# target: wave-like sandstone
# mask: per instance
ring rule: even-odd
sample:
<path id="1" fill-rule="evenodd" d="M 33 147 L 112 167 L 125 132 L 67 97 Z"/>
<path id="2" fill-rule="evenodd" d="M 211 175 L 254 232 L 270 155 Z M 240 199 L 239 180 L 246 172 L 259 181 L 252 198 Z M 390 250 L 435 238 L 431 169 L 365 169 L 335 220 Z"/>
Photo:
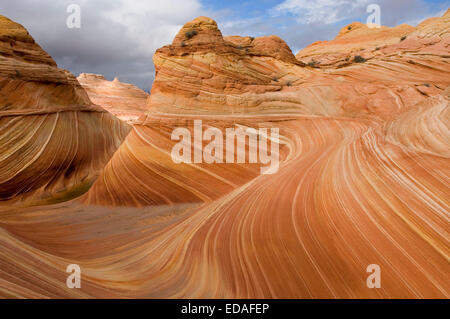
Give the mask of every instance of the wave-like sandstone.
<path id="1" fill-rule="evenodd" d="M 102 75 L 82 73 L 77 78 L 79 82 L 86 91 L 91 101 L 105 109 L 121 120 L 131 123 L 143 114 L 147 108 L 147 103 L 148 94 L 142 90 L 131 84 L 120 82 L 117 77 L 113 81 L 109 81 Z"/>
<path id="2" fill-rule="evenodd" d="M 398 36 L 405 27 L 375 31 L 362 26 L 349 32 L 381 32 L 378 53 L 359 61 L 340 64 L 340 58 L 328 57 L 327 43 L 316 46 L 315 61 L 323 61 L 319 67 L 294 56 L 287 45 L 277 37 L 223 37 L 214 20 L 202 16 L 186 24 L 171 43 L 155 52 L 156 76 L 146 110 L 88 192 L 78 199 L 61 204 L 23 209 L 0 210 L 0 282 L 0 295 L 10 297 L 131 297 L 196 298 L 450 298 L 449 262 L 450 172 L 449 55 L 449 11 L 442 17 L 429 20 L 414 28 L 406 27 L 410 35 L 402 41 Z M 280 128 L 280 166 L 275 174 L 260 175 L 260 164 L 236 163 L 232 164 L 174 163 L 170 155 L 172 147 L 171 133 L 177 127 L 187 127 L 192 131 L 193 121 L 201 119 L 205 127 Z M 78 263 L 82 270 L 82 289 L 66 289 L 66 265 Z M 371 289 L 366 286 L 367 268 L 371 263 L 381 266 L 381 288 Z M 341 56 L 352 55 L 353 43 L 334 50 Z M 350 43 L 364 42 L 368 38 L 360 35 Z M 361 47 L 374 45 L 361 43 Z"/>
<path id="3" fill-rule="evenodd" d="M 51 57 L 39 46 L 22 26 L 0 15 L 0 203 L 4 205 L 13 202 L 24 202 L 28 204 L 66 200 L 79 195 L 88 189 L 129 131 L 128 127 L 96 105 L 92 103 L 74 76 L 65 70 L 59 69 Z"/>

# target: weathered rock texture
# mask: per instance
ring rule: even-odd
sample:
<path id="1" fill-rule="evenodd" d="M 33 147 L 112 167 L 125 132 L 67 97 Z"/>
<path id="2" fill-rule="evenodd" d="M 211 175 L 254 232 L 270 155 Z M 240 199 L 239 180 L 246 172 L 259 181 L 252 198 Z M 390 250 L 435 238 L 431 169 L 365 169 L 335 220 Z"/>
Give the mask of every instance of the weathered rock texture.
<path id="1" fill-rule="evenodd" d="M 286 44 L 277 37 L 223 37 L 212 19 L 201 17 L 185 25 L 170 45 L 157 50 L 155 55 L 156 75 L 146 114 L 142 116 L 88 193 L 75 202 L 28 210 L 0 211 L 0 241 L 4 249 L 0 255 L 1 295 L 20 297 L 64 296 L 75 297 L 114 297 L 335 298 L 450 298 L 449 266 L 450 162 L 448 13 L 443 17 L 429 20 L 413 30 L 408 27 L 370 31 L 359 24 L 339 37 L 349 37 L 354 32 L 383 32 L 379 39 L 394 39 L 364 61 L 341 64 L 340 58 L 353 55 L 353 46 L 339 46 L 338 57 L 331 57 L 326 45 L 334 46 L 333 42 L 316 45 L 318 52 L 310 54 L 324 63 L 317 69 L 295 59 Z M 178 126 L 191 128 L 194 119 L 203 119 L 203 125 L 224 129 L 236 126 L 280 128 L 280 168 L 274 175 L 259 175 L 259 164 L 175 164 L 170 157 L 172 130 Z M 67 289 L 65 266 L 75 262 L 83 268 L 83 290 Z M 379 264 L 382 275 L 381 289 L 369 289 L 366 284 L 369 264 Z M 366 48 L 383 42 L 369 43 L 364 35 L 350 41 Z M 410 30 L 407 39 L 400 41 L 403 29 Z M 37 262 L 45 262 L 45 267 L 34 267 Z"/>
<path id="2" fill-rule="evenodd" d="M 298 52 L 296 58 L 312 67 L 321 68 L 340 68 L 359 63 L 364 60 L 372 60 L 378 63 L 402 63 L 406 65 L 412 61 L 417 60 L 429 63 L 436 62 L 435 68 L 440 68 L 440 64 L 445 62 L 441 58 L 448 55 L 448 51 L 450 20 L 450 10 L 441 17 L 431 18 L 414 27 L 405 24 L 392 28 L 383 26 L 379 27 L 370 26 L 360 23 L 353 23 L 343 28 L 335 39 L 330 41 L 318 41 Z"/>
<path id="3" fill-rule="evenodd" d="M 77 79 L 86 91 L 91 101 L 105 109 L 121 120 L 131 123 L 142 115 L 146 109 L 146 103 L 149 95 L 142 90 L 131 84 L 120 82 L 117 77 L 112 81 L 108 81 L 101 75 L 82 73 Z"/>
<path id="4" fill-rule="evenodd" d="M 349 31 L 348 36 L 354 32 L 360 34 L 341 44 L 328 43 L 311 47 L 322 47 L 320 65 L 325 64 L 323 60 L 331 59 L 328 51 L 337 52 L 340 58 L 331 60 L 328 72 L 314 72 L 314 69 L 296 60 L 285 43 L 275 36 L 258 38 L 242 37 L 222 37 L 214 21 L 207 18 L 199 18 L 183 27 L 171 45 L 159 49 L 154 56 L 156 75 L 148 108 L 154 113 L 163 114 L 207 115 L 292 114 L 342 116 L 386 117 L 422 100 L 428 96 L 438 94 L 450 84 L 447 68 L 448 62 L 448 12 L 444 17 L 423 23 L 405 41 L 400 41 L 400 34 L 404 34 L 403 29 L 415 29 L 406 27 L 371 29 L 365 26 L 354 24 L 355 30 Z M 381 33 L 379 41 L 396 42 L 377 51 L 373 46 L 375 56 L 361 53 L 362 62 L 355 62 L 353 47 L 364 47 L 369 37 L 360 33 Z M 348 34 L 342 30 L 344 39 Z M 413 44 L 417 49 L 411 51 Z"/>
<path id="5" fill-rule="evenodd" d="M 25 201 L 29 203 L 66 200 L 86 191 L 127 134 L 129 128 L 101 108 L 92 104 L 87 95 L 74 76 L 67 71 L 58 68 L 52 58 L 39 46 L 22 26 L 0 15 L 0 205 L 4 203 Z"/>

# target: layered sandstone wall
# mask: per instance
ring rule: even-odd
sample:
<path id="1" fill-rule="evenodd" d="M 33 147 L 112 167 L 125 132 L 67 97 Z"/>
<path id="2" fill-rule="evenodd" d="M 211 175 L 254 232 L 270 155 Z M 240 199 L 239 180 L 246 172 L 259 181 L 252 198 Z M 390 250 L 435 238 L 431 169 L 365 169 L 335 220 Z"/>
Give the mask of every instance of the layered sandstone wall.
<path id="1" fill-rule="evenodd" d="M 408 27 L 379 30 L 381 42 L 369 43 L 363 35 L 351 39 L 353 32 L 373 32 L 354 23 L 355 30 L 343 30 L 344 44 L 319 44 L 314 58 L 323 62 L 319 68 L 295 60 L 287 45 L 278 38 L 223 37 L 214 20 L 202 16 L 186 24 L 171 45 L 159 49 L 155 55 L 156 77 L 145 115 L 141 117 L 87 194 L 72 202 L 29 209 L 0 209 L 0 266 L 1 296 L 32 297 L 263 298 L 449 298 L 449 175 L 449 71 L 447 15 L 426 21 L 401 42 L 400 36 Z M 170 135 L 178 126 L 192 130 L 193 121 L 201 119 L 205 127 L 215 127 L 223 132 L 235 127 L 280 129 L 280 168 L 273 174 L 261 175 L 258 163 L 175 163 L 170 154 L 174 143 Z M 76 262 L 83 268 L 83 289 L 70 289 L 65 286 L 67 264 Z M 358 62 L 340 64 L 346 57 L 359 55 L 353 50 L 377 45 L 386 40 L 386 46 Z M 367 265 L 378 264 L 382 271 L 382 283 L 379 289 L 367 288 Z M 90 164 L 90 151 L 81 157 Z M 23 127 L 7 131 L 20 135 Z M 86 132 L 91 137 L 91 125 L 87 125 Z M 61 145 L 51 153 L 67 149 Z M 337 56 L 330 56 L 328 45 Z M 97 125 L 95 117 L 88 117 Z"/>
<path id="2" fill-rule="evenodd" d="M 87 94 L 72 74 L 65 70 L 59 69 L 54 61 L 33 39 L 24 27 L 0 15 L 0 205 L 12 202 L 41 203 L 66 200 L 78 196 L 87 190 L 129 131 L 129 127 L 90 101 Z"/>
<path id="3" fill-rule="evenodd" d="M 443 16 L 427 19 L 415 27 L 404 24 L 392 28 L 383 26 L 377 27 L 359 23 L 353 23 L 343 27 L 335 39 L 328 41 L 318 41 L 301 50 L 296 54 L 296 58 L 312 67 L 324 69 L 331 68 L 340 68 L 361 63 L 362 59 L 377 62 L 394 62 L 398 60 L 403 63 L 407 62 L 406 57 L 414 59 L 427 58 L 436 63 L 435 67 L 440 68 L 439 64 L 448 59 L 448 52 L 450 21 L 450 9 Z"/>

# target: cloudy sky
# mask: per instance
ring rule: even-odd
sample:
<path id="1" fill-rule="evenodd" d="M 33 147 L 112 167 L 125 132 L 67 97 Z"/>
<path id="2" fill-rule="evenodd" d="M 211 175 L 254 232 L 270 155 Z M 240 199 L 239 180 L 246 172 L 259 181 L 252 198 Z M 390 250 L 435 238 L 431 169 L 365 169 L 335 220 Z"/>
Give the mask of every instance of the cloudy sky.
<path id="1" fill-rule="evenodd" d="M 39 44 L 53 57 L 60 67 L 67 69 L 76 75 L 83 72 L 104 74 L 110 81 L 117 75 L 121 81 L 132 83 L 148 91 L 154 78 L 152 55 L 157 48 L 170 43 L 183 24 L 200 15 L 208 16 L 216 20 L 224 35 L 244 35 L 258 36 L 275 34 L 283 38 L 290 46 L 294 54 L 300 49 L 314 41 L 332 39 L 344 25 L 354 21 L 366 22 L 368 14 L 365 9 L 373 2 L 381 7 L 381 24 L 389 26 L 405 23 L 416 25 L 425 18 L 441 15 L 450 7 L 450 0 L 200 0 L 0 0 L 0 13 L 24 25 Z M 81 28 L 68 28 L 66 22 L 70 14 L 66 9 L 72 4 L 78 4 L 81 9 Z"/>

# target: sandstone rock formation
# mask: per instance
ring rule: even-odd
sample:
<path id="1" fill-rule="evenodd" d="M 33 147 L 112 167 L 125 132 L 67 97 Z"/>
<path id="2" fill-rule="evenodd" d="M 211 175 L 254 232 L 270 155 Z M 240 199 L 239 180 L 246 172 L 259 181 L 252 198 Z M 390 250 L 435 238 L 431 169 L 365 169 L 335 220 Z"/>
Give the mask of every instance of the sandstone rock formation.
<path id="1" fill-rule="evenodd" d="M 171 45 L 157 50 L 154 59 L 157 71 L 149 103 L 149 112 L 133 130 L 83 201 L 88 204 L 112 206 L 189 205 L 200 203 L 201 207 L 188 209 L 189 216 L 160 233 L 144 246 L 153 251 L 147 255 L 144 248 L 132 255 L 141 260 L 139 264 L 128 264 L 134 280 L 154 278 L 144 283 L 138 296 L 163 297 L 297 297 L 348 298 L 449 296 L 450 287 L 445 279 L 449 253 L 446 217 L 449 211 L 448 189 L 445 185 L 448 176 L 449 102 L 445 88 L 449 86 L 448 54 L 439 49 L 449 46 L 447 34 L 441 34 L 436 49 L 422 46 L 413 54 L 404 53 L 324 71 L 306 66 L 286 57 L 286 45 L 277 41 L 239 37 L 221 37 L 215 23 L 208 18 L 199 18 L 184 26 Z M 247 164 L 174 164 L 169 156 L 174 142 L 170 140 L 170 131 L 179 126 L 191 127 L 193 119 L 202 119 L 204 124 L 222 129 L 236 125 L 251 127 L 280 127 L 281 168 L 275 175 L 259 175 L 259 170 Z M 366 289 L 366 266 L 373 263 L 379 264 L 387 276 L 381 289 Z M 262 40 L 269 52 L 257 51 L 251 44 Z M 434 30 L 446 30 L 446 17 L 437 20 Z M 428 33 L 417 43 L 429 43 L 436 33 Z"/>
<path id="2" fill-rule="evenodd" d="M 25 201 L 29 203 L 46 201 L 50 202 L 64 200 L 79 195 L 87 190 L 128 132 L 129 128 L 99 107 L 92 104 L 88 97 L 73 75 L 66 71 L 58 68 L 52 58 L 34 41 L 25 28 L 3 16 L 0 16 L 0 193 L 0 205 L 11 202 Z"/>
<path id="3" fill-rule="evenodd" d="M 383 26 L 379 27 L 370 26 L 360 23 L 352 23 L 342 29 L 333 41 L 319 41 L 312 44 L 297 53 L 296 58 L 312 67 L 319 68 L 339 68 L 344 67 L 367 60 L 373 60 L 377 62 L 392 62 L 411 63 L 408 59 L 414 60 L 428 57 L 432 62 L 437 57 L 437 63 L 442 63 L 441 57 L 448 55 L 448 42 L 450 23 L 450 9 L 443 16 L 429 19 L 424 21 L 415 27 L 404 24 L 393 28 Z"/>
<path id="4" fill-rule="evenodd" d="M 285 42 L 276 36 L 256 38 L 223 37 L 215 22 L 208 18 L 200 17 L 185 25 L 178 34 L 171 45 L 158 49 L 153 58 L 156 70 L 156 77 L 151 92 L 149 107 L 154 113 L 166 114 L 215 114 L 228 115 L 232 114 L 277 112 L 288 113 L 294 108 L 300 108 L 299 103 L 291 96 L 295 90 L 291 86 L 302 84 L 310 73 L 301 69 L 302 63 L 298 62 Z"/>
<path id="5" fill-rule="evenodd" d="M 23 210 L 0 210 L 0 241 L 5 250 L 0 254 L 1 296 L 43 297 L 272 298 L 449 298 L 449 211 L 450 142 L 448 27 L 448 11 L 443 17 L 428 20 L 414 29 L 405 26 L 371 31 L 355 23 L 355 30 L 344 30 L 340 36 L 351 44 L 347 46 L 332 41 L 314 46 L 306 56 L 322 61 L 319 68 L 308 66 L 302 55 L 296 60 L 285 43 L 277 37 L 223 37 L 214 20 L 202 16 L 186 24 L 170 45 L 157 50 L 154 57 L 156 76 L 145 114 L 133 126 L 132 130 L 89 191 L 77 200 L 69 203 Z M 170 155 L 173 144 L 171 134 L 176 127 L 187 127 L 192 131 L 193 121 L 201 119 L 206 127 L 280 128 L 280 168 L 275 174 L 260 175 L 260 164 L 238 163 L 204 163 L 175 164 Z M 86 275 L 82 290 L 65 289 L 65 266 L 70 263 L 78 263 Z M 366 286 L 367 265 L 378 264 L 382 270 L 382 288 L 370 289 Z M 385 45 L 363 61 L 343 63 L 360 46 L 366 50 L 387 40 Z M 358 32 L 378 32 L 373 44 Z M 411 32 L 404 41 L 397 38 L 406 31 Z M 45 262 L 45 268 L 33 267 L 37 262 Z"/>
<path id="6" fill-rule="evenodd" d="M 131 84 L 120 82 L 117 77 L 112 81 L 107 81 L 105 77 L 101 75 L 81 73 L 77 78 L 80 83 L 87 93 L 91 101 L 105 109 L 121 120 L 131 123 L 144 113 L 148 96 L 144 91 Z"/>

